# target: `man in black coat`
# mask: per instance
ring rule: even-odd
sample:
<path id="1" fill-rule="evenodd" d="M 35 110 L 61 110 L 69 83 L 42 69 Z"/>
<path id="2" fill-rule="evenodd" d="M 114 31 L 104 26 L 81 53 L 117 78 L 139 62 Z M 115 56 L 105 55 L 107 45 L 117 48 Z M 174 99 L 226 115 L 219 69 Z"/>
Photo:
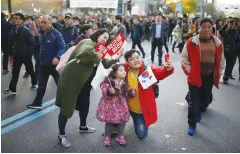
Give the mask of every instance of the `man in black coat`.
<path id="1" fill-rule="evenodd" d="M 3 54 L 3 59 L 2 63 L 3 67 L 3 74 L 9 73 L 8 72 L 8 62 L 10 51 L 10 36 L 11 28 L 14 26 L 6 20 L 6 15 L 3 13 L 1 13 L 1 33 L 2 31 L 1 36 L 1 51 L 2 49 L 4 56 Z"/>
<path id="2" fill-rule="evenodd" d="M 237 55 L 236 53 L 237 49 L 236 47 L 237 44 L 240 40 L 240 38 L 237 32 L 234 28 L 234 21 L 232 20 L 230 20 L 219 32 L 223 41 L 224 49 L 224 53 L 226 60 L 226 67 L 223 78 L 223 82 L 224 84 L 228 84 L 228 82 L 229 78 L 234 79 L 231 74 L 232 74 L 233 69 L 236 62 Z"/>
<path id="3" fill-rule="evenodd" d="M 52 20 L 52 23 L 53 27 L 60 32 L 61 32 L 63 25 L 61 25 L 58 21 L 58 17 L 54 15 L 52 17 L 53 22 Z"/>
<path id="4" fill-rule="evenodd" d="M 35 49 L 35 44 L 33 35 L 30 30 L 26 27 L 25 27 L 23 23 L 24 19 L 24 15 L 20 13 L 15 13 L 13 19 L 14 26 L 11 31 L 10 42 L 10 48 L 13 55 L 13 63 L 12 78 L 8 90 L 4 90 L 3 92 L 7 94 L 15 95 L 16 93 L 16 88 L 19 76 L 20 71 L 22 64 L 24 64 L 28 73 L 30 74 L 32 83 L 32 88 L 35 89 L 37 88 L 37 80 L 36 75 L 34 71 L 32 60 L 32 56 Z"/>
<path id="5" fill-rule="evenodd" d="M 145 53 L 143 48 L 141 44 L 141 42 L 143 35 L 143 28 L 139 21 L 139 20 L 136 16 L 133 21 L 134 24 L 131 31 L 132 47 L 132 49 L 135 49 L 136 44 L 140 50 L 142 54 L 142 57 L 145 58 Z"/>

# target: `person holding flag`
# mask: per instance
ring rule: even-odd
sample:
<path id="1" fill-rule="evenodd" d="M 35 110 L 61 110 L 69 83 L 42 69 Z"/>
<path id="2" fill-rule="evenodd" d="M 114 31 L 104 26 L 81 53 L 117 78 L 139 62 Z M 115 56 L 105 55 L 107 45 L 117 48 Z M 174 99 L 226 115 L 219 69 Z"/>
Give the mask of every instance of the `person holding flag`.
<path id="1" fill-rule="evenodd" d="M 101 29 L 92 34 L 91 39 L 86 39 L 81 41 L 76 47 L 69 58 L 69 60 L 75 59 L 77 60 L 65 66 L 64 70 L 61 74 L 58 84 L 57 92 L 56 97 L 56 106 L 60 107 L 60 113 L 58 117 L 59 134 L 58 137 L 60 143 L 63 147 L 67 148 L 71 146 L 71 144 L 66 137 L 65 132 L 65 127 L 67 123 L 68 118 L 71 118 L 73 114 L 76 107 L 76 103 L 79 95 L 88 79 L 92 73 L 94 68 L 94 64 L 97 64 L 101 62 L 101 58 L 97 52 L 95 52 L 95 48 L 99 42 L 107 42 L 109 38 L 108 30 Z M 80 127 L 79 130 L 80 132 Z"/>
<path id="2" fill-rule="evenodd" d="M 60 109 L 60 113 L 58 117 L 59 134 L 58 136 L 61 146 L 67 148 L 71 146 L 71 144 L 68 140 L 65 133 L 65 129 L 68 119 L 72 117 L 75 109 L 79 111 L 80 123 L 79 132 L 92 133 L 96 131 L 95 128 L 88 127 L 86 124 L 86 121 L 89 109 L 90 100 L 91 82 L 96 73 L 96 67 L 101 61 L 104 67 L 111 67 L 111 65 L 117 62 L 117 59 L 109 61 L 105 59 L 100 59 L 100 54 L 96 51 L 96 47 L 100 44 L 106 45 L 109 40 L 109 34 L 107 30 L 102 28 L 97 31 L 93 33 L 89 39 L 85 39 L 80 42 L 75 48 L 70 56 L 68 60 L 69 61 L 76 59 L 75 61 L 65 66 L 61 74 L 58 84 L 56 99 L 56 104 Z M 122 51 L 118 58 L 119 59 L 122 55 Z"/>
<path id="3" fill-rule="evenodd" d="M 148 133 L 148 127 L 157 121 L 157 110 L 154 92 L 153 84 L 157 81 L 162 80 L 169 76 L 174 72 L 174 68 L 169 60 L 168 55 L 166 58 L 167 61 L 164 66 L 149 66 L 145 72 L 144 62 L 141 58 L 140 53 L 138 50 L 133 49 L 126 52 L 124 56 L 126 61 L 125 67 L 127 74 L 126 76 L 129 87 L 128 94 L 128 104 L 131 116 L 133 120 L 136 134 L 141 140 L 146 137 Z M 149 80 L 144 81 L 140 79 L 145 77 Z M 144 86 L 144 83 L 146 83 L 147 87 Z M 154 78 L 157 79 L 153 82 Z"/>
<path id="4" fill-rule="evenodd" d="M 126 141 L 124 137 L 124 131 L 126 123 L 130 119 L 130 115 L 127 102 L 127 94 L 128 86 L 126 81 L 126 72 L 123 64 L 117 64 L 112 67 L 112 71 L 110 73 L 102 83 L 101 85 L 102 95 L 98 105 L 97 112 L 96 116 L 99 121 L 105 122 L 104 144 L 106 146 L 110 146 L 111 143 L 110 138 L 111 133 L 113 128 L 117 129 L 118 136 L 116 138 L 120 145 L 126 145 Z"/>

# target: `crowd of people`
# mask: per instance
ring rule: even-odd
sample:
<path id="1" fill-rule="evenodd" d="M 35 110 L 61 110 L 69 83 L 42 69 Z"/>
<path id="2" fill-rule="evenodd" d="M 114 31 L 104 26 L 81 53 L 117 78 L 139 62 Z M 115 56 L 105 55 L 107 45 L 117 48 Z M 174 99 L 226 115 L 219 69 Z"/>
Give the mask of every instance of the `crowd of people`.
<path id="1" fill-rule="evenodd" d="M 148 133 L 148 127 L 157 121 L 157 112 L 155 96 L 156 92 L 156 88 L 152 84 L 148 89 L 144 89 L 138 81 L 138 76 L 142 74 L 146 69 L 143 59 L 145 58 L 146 54 L 142 45 L 142 41 L 150 41 L 152 46 L 151 53 L 151 60 L 154 64 L 155 51 L 158 47 L 158 66 L 150 65 L 154 75 L 158 81 L 164 79 L 169 76 L 174 72 L 174 68 L 171 62 L 163 62 L 163 47 L 165 47 L 166 53 L 170 52 L 168 44 L 173 42 L 172 52 L 175 53 L 175 48 L 178 48 L 181 55 L 181 62 L 184 73 L 188 76 L 188 83 L 189 91 L 186 97 L 189 105 L 188 112 L 188 123 L 189 125 L 188 134 L 192 136 L 196 133 L 197 123 L 201 121 L 202 115 L 212 101 L 213 96 L 212 91 L 213 85 L 219 87 L 220 79 L 223 72 L 223 83 L 227 84 L 230 79 L 234 79 L 232 73 L 237 57 L 240 64 L 240 21 L 235 18 L 230 18 L 226 19 L 222 18 L 215 20 L 206 18 L 202 19 L 197 18 L 191 19 L 186 15 L 182 17 L 170 17 L 159 14 L 155 16 L 146 17 L 138 16 L 129 17 L 120 15 L 112 16 L 74 16 L 70 13 L 65 14 L 64 20 L 61 16 L 52 15 L 36 16 L 25 16 L 21 13 L 15 13 L 8 20 L 6 15 L 2 13 L 2 30 L 3 74 L 9 73 L 9 61 L 12 72 L 12 78 L 8 89 L 3 91 L 6 94 L 16 95 L 18 79 L 22 64 L 25 65 L 26 72 L 23 77 L 31 76 L 32 88 L 37 90 L 37 94 L 34 101 L 26 107 L 33 109 L 42 109 L 42 102 L 48 82 L 49 76 L 52 75 L 57 86 L 56 104 L 60 109 L 58 120 L 59 132 L 58 139 L 63 147 L 70 147 L 72 143 L 66 138 L 65 129 L 68 119 L 72 117 L 75 109 L 79 111 L 80 125 L 79 132 L 96 132 L 95 128 L 88 127 L 86 121 L 89 110 L 90 100 L 91 83 L 96 74 L 100 61 L 105 68 L 112 68 L 111 72 L 101 85 L 102 95 L 97 110 L 97 119 L 105 123 L 104 140 L 104 146 L 110 146 L 110 137 L 113 129 L 116 129 L 118 134 L 116 139 L 121 145 L 125 145 L 124 130 L 127 121 L 132 117 L 136 135 L 141 139 L 145 138 Z M 126 40 L 132 39 L 132 49 L 128 51 L 121 50 L 116 58 L 109 59 L 101 59 L 99 54 L 95 50 L 96 46 L 101 42 L 105 45 L 109 44 L 110 40 L 120 33 L 124 34 Z M 59 74 L 56 68 L 63 54 L 72 46 L 75 46 L 63 71 Z M 23 23 L 34 21 L 39 35 L 34 35 L 30 28 Z M 124 56 L 125 61 L 124 65 L 119 63 L 119 59 Z M 33 65 L 32 56 L 35 60 L 35 68 Z M 240 80 L 240 65 L 239 67 L 239 82 Z M 134 49 L 137 44 L 139 50 Z"/>

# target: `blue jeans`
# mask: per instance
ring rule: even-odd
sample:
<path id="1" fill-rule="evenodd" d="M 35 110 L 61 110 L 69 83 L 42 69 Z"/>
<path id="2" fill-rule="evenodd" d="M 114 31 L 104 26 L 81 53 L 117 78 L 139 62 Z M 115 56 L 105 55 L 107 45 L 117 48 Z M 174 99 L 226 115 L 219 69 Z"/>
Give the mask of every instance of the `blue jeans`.
<path id="1" fill-rule="evenodd" d="M 145 138 L 147 136 L 148 132 L 148 127 L 147 127 L 145 122 L 144 119 L 143 114 L 141 114 L 135 113 L 130 111 L 130 113 L 134 123 L 135 131 L 136 135 L 141 139 Z"/>

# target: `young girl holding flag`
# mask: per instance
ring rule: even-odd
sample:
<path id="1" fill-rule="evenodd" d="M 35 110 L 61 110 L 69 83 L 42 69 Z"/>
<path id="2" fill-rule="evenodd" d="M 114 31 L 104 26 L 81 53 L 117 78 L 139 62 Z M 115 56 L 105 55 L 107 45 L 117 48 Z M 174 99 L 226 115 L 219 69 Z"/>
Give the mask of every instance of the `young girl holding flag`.
<path id="1" fill-rule="evenodd" d="M 102 93 L 102 97 L 98 105 L 97 112 L 97 119 L 101 121 L 106 123 L 105 126 L 104 145 L 109 147 L 110 143 L 110 136 L 112 132 L 112 127 L 117 127 L 118 135 L 116 139 L 121 145 L 125 145 L 126 141 L 124 137 L 124 131 L 126 123 L 129 119 L 130 115 L 127 103 L 127 94 L 128 86 L 125 80 L 126 74 L 126 72 L 123 64 L 117 64 L 112 67 L 112 70 L 110 74 L 101 85 Z"/>

